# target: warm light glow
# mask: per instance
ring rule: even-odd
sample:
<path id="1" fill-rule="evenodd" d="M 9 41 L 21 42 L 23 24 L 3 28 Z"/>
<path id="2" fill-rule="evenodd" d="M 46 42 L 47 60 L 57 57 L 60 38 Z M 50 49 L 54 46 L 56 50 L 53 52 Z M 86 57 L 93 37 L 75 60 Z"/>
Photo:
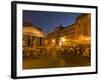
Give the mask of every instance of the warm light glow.
<path id="1" fill-rule="evenodd" d="M 81 35 L 79 38 L 80 40 L 84 40 L 89 41 L 90 39 L 90 37 Z"/>
<path id="2" fill-rule="evenodd" d="M 62 44 L 63 43 L 59 42 L 59 45 L 62 46 Z"/>
<path id="3" fill-rule="evenodd" d="M 84 38 L 86 41 L 89 41 L 90 39 L 91 38 L 88 37 Z"/>
<path id="4" fill-rule="evenodd" d="M 90 44 L 90 36 L 85 36 L 81 35 L 80 37 L 79 35 L 79 39 L 78 42 L 79 40 L 81 44 Z"/>
<path id="5" fill-rule="evenodd" d="M 79 37 L 79 41 L 80 39 L 81 41 L 84 40 L 84 36 L 82 35 L 80 35 Z"/>
<path id="6" fill-rule="evenodd" d="M 66 38 L 65 37 L 61 37 L 61 41 L 64 42 L 66 41 Z"/>
<path id="7" fill-rule="evenodd" d="M 52 43 L 55 43 L 55 39 L 52 39 Z"/>

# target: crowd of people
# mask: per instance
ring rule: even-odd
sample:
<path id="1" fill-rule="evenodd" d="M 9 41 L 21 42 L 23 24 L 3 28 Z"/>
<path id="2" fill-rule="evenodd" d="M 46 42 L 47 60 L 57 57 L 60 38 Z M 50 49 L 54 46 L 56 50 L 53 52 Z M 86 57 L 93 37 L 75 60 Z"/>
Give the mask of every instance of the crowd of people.
<path id="1" fill-rule="evenodd" d="M 80 57 L 85 55 L 83 54 L 87 54 L 84 56 L 90 57 L 90 52 L 91 54 L 90 50 L 91 52 L 90 48 L 91 50 L 90 45 L 72 45 L 68 46 L 62 46 L 58 48 L 54 47 L 56 46 L 48 48 L 46 46 L 45 50 L 43 47 L 43 49 L 39 49 L 33 50 L 33 47 L 32 50 L 27 49 L 29 50 L 26 49 L 24 50 L 23 51 L 24 56 L 35 56 L 44 55 L 42 54 L 46 55 L 50 55 L 51 56 L 55 54 L 55 56 L 57 56 L 61 58 L 62 57 L 63 58 L 67 58 Z"/>
<path id="2" fill-rule="evenodd" d="M 79 56 L 84 56 L 84 54 L 87 54 L 87 57 L 90 57 L 90 46 L 88 45 L 75 45 L 77 46 L 73 45 L 75 46 L 63 46 L 57 51 L 58 55 L 64 57 L 62 56 L 68 57 L 66 56 L 70 57 Z"/>

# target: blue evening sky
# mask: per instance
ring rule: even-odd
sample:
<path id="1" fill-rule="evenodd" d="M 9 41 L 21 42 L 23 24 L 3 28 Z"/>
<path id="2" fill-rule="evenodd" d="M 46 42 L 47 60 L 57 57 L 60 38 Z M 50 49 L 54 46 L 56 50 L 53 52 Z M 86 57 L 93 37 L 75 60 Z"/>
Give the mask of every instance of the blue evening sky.
<path id="1" fill-rule="evenodd" d="M 74 23 L 75 23 L 76 19 L 76 16 L 77 18 L 80 14 L 81 16 L 81 13 L 75 13 L 61 12 L 54 12 L 40 11 L 32 11 L 24 10 L 23 13 L 23 20 L 24 22 L 28 22 L 41 28 L 42 28 L 43 31 L 47 33 L 48 33 L 48 30 L 50 32 L 51 31 L 56 27 L 62 24 L 63 27 L 65 27 Z"/>

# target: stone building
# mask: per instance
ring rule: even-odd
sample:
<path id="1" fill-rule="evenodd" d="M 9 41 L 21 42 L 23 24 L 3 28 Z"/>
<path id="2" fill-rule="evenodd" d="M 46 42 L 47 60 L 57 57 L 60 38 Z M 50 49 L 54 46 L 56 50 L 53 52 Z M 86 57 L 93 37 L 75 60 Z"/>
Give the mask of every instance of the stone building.
<path id="1" fill-rule="evenodd" d="M 90 14 L 84 14 L 82 15 L 76 18 L 78 19 L 76 19 L 77 29 L 76 30 L 77 36 L 82 35 L 86 36 L 90 36 L 91 34 L 91 27 L 90 29 L 91 25 L 91 21 Z"/>
<path id="2" fill-rule="evenodd" d="M 79 41 L 83 43 L 87 41 L 82 41 L 84 40 L 88 40 L 89 44 L 90 42 L 91 31 L 91 27 L 90 23 L 91 25 L 90 21 L 91 23 L 91 18 L 90 14 L 83 14 L 81 15 L 76 18 L 76 22 L 70 25 L 65 27 L 59 26 L 52 32 L 48 34 L 46 38 L 47 38 L 48 44 L 52 43 L 55 44 L 53 43 L 59 44 L 60 43 L 61 44 L 60 40 L 62 37 L 62 41 L 65 41 L 66 38 L 66 41 L 70 40 L 70 42 L 75 41 L 79 42 L 77 41 Z"/>
<path id="3" fill-rule="evenodd" d="M 60 25 L 61 26 L 58 26 L 54 29 L 55 30 L 51 32 L 46 36 L 47 44 L 51 45 L 55 45 L 59 44 L 59 37 L 61 36 L 61 32 L 64 28 Z M 54 44 L 51 44 L 52 43 Z"/>
<path id="4" fill-rule="evenodd" d="M 70 25 L 66 27 L 61 31 L 62 35 L 60 36 L 66 36 L 67 39 L 75 39 L 76 37 L 76 24 L 71 24 L 73 25 Z"/>
<path id="5" fill-rule="evenodd" d="M 29 23 L 24 23 L 23 26 L 23 45 L 26 45 L 28 47 L 40 46 L 44 44 L 43 42 L 45 38 L 45 34 L 40 28 Z"/>
<path id="6" fill-rule="evenodd" d="M 31 55 L 29 54 L 36 52 L 33 50 L 35 50 L 44 46 L 45 43 L 44 39 L 45 41 L 45 36 L 46 36 L 44 32 L 43 32 L 41 28 L 40 30 L 40 28 L 36 26 L 31 24 L 31 23 L 24 22 L 23 25 L 23 51 L 24 55 Z"/>

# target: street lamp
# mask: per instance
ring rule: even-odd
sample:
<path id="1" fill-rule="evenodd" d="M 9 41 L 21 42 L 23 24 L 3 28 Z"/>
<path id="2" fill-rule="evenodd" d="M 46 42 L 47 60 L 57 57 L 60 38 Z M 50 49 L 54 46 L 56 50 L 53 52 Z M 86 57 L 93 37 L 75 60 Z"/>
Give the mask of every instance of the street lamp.
<path id="1" fill-rule="evenodd" d="M 66 38 L 65 37 L 61 37 L 61 41 L 64 42 L 66 41 Z"/>
<path id="2" fill-rule="evenodd" d="M 58 44 L 62 45 L 66 45 L 66 42 L 67 40 L 65 36 L 64 36 L 60 38 L 60 43 Z"/>
<path id="3" fill-rule="evenodd" d="M 52 43 L 55 43 L 55 39 L 52 39 Z"/>
<path id="4" fill-rule="evenodd" d="M 62 46 L 62 42 L 59 42 L 59 46 Z"/>

